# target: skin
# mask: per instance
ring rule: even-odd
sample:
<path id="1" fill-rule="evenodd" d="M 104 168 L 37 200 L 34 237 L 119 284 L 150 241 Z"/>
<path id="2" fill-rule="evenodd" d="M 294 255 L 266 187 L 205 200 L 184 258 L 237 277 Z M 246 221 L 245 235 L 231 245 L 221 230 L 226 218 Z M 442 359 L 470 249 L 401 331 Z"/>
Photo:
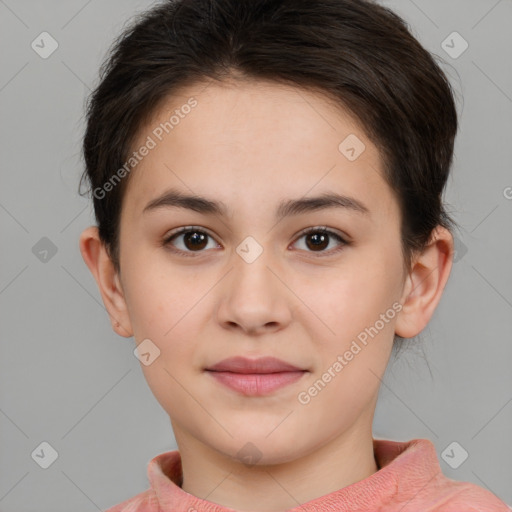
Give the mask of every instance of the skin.
<path id="1" fill-rule="evenodd" d="M 379 152 L 359 125 L 348 114 L 315 92 L 265 82 L 227 83 L 189 87 L 166 101 L 140 132 L 134 147 L 139 147 L 155 127 L 193 96 L 199 103 L 133 170 L 124 196 L 120 226 L 120 273 L 116 272 L 94 225 L 84 230 L 79 241 L 82 255 L 96 280 L 115 332 L 124 337 L 134 337 L 137 344 L 148 337 L 161 352 L 151 365 L 140 365 L 155 397 L 169 415 L 182 460 L 185 492 L 240 511 L 284 511 L 366 478 L 378 470 L 372 446 L 372 424 L 380 383 L 391 354 L 394 333 L 410 338 L 423 331 L 438 303 L 452 267 L 453 238 L 445 228 L 437 227 L 427 248 L 414 259 L 412 267 L 404 272 L 400 241 L 400 213 L 394 193 L 384 180 Z M 309 371 L 301 380 L 265 396 L 246 397 L 214 381 L 203 369 L 235 354 L 253 358 L 270 354 Z M 372 326 L 396 302 L 403 307 L 307 405 L 299 402 L 296 396 L 316 383 L 365 328 Z M 368 207 L 369 216 L 346 209 L 326 209 L 274 220 L 279 201 L 314 196 L 333 191 L 353 197 Z M 170 187 L 225 202 L 233 214 L 224 217 L 175 208 L 162 208 L 142 214 L 145 205 Z M 161 241 L 175 229 L 192 225 L 202 227 L 211 236 L 199 252 L 180 235 L 165 248 Z M 333 236 L 318 250 L 300 231 L 324 225 L 350 242 L 338 252 L 332 252 L 341 245 Z M 337 148 L 349 134 L 355 134 L 367 147 L 355 161 L 349 161 Z M 254 238 L 264 251 L 254 262 L 248 264 L 235 250 L 248 235 Z M 244 446 L 260 457 L 253 465 L 245 465 L 237 454 Z M 191 258 L 170 250 L 187 251 Z"/>

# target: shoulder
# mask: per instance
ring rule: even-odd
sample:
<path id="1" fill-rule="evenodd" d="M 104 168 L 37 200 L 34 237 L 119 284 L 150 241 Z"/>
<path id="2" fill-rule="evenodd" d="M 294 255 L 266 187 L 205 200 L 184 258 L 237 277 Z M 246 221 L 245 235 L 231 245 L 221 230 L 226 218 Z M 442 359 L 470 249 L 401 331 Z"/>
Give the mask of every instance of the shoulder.
<path id="1" fill-rule="evenodd" d="M 149 489 L 108 509 L 104 512 L 159 512 L 160 508 L 158 504 L 157 497 L 152 489 Z"/>
<path id="2" fill-rule="evenodd" d="M 149 461 L 147 468 L 147 474 L 149 485 L 148 489 L 106 510 L 105 512 L 160 512 L 178 504 L 181 506 L 185 505 L 190 496 L 180 488 L 180 482 L 182 478 L 181 462 L 180 453 L 176 450 L 159 454 Z"/>
<path id="3" fill-rule="evenodd" d="M 396 488 L 381 508 L 381 512 L 389 512 L 397 510 L 404 512 L 481 512 L 512 512 L 512 508 L 487 489 L 473 483 L 451 479 L 442 472 L 435 446 L 429 439 L 414 439 L 403 442 L 374 439 L 374 449 L 381 469 L 377 474 L 382 473 L 383 477 L 387 473 L 389 486 Z"/>
<path id="4" fill-rule="evenodd" d="M 473 483 L 458 481 L 448 478 L 444 474 L 440 474 L 431 487 L 428 498 L 426 495 L 424 512 L 512 512 L 512 508 L 491 492 Z"/>

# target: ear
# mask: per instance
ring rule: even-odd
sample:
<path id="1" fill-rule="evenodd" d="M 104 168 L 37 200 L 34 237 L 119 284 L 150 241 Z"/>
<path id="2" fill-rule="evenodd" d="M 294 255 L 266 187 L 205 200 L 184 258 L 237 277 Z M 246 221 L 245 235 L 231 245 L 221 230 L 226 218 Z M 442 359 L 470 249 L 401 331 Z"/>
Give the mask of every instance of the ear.
<path id="1" fill-rule="evenodd" d="M 452 267 L 454 248 L 453 237 L 449 231 L 438 225 L 433 231 L 427 246 L 421 254 L 417 255 L 405 283 L 402 297 L 400 301 L 403 307 L 398 316 L 395 326 L 395 333 L 404 338 L 412 338 L 423 330 L 432 316 L 440 300 Z"/>
<path id="2" fill-rule="evenodd" d="M 119 276 L 111 260 L 103 243 L 100 239 L 97 226 L 90 226 L 81 233 L 79 244 L 81 253 L 84 260 L 95 279 L 102 297 L 103 302 L 110 317 L 113 329 L 119 336 L 128 337 L 134 336 Z"/>

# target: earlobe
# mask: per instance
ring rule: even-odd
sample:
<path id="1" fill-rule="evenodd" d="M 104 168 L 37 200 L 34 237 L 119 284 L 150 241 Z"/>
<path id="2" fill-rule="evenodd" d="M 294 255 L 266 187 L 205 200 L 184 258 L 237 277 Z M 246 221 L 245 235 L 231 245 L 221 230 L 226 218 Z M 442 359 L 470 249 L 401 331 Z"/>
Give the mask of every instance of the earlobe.
<path id="1" fill-rule="evenodd" d="M 401 301 L 403 308 L 398 316 L 395 326 L 395 333 L 405 338 L 412 338 L 421 332 L 429 322 L 440 300 L 452 267 L 454 247 L 452 234 L 446 229 L 438 225 L 433 231 L 429 243 L 422 253 L 415 259 L 411 270 L 406 280 L 404 291 Z"/>
<path id="2" fill-rule="evenodd" d="M 85 262 L 96 281 L 106 309 L 110 317 L 114 331 L 121 336 L 126 337 L 132 337 L 133 333 L 123 292 L 118 274 L 110 258 L 104 245 L 100 239 L 97 226 L 90 226 L 84 230 L 81 234 L 79 242 L 80 251 Z"/>

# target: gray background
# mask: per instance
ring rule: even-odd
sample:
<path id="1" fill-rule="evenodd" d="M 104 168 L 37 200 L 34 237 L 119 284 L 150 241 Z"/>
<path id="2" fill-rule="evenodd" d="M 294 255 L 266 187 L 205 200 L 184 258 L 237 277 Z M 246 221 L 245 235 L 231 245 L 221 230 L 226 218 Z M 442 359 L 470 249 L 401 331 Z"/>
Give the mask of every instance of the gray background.
<path id="1" fill-rule="evenodd" d="M 1 160 L 0 225 L 2 232 L 0 278 L 1 344 L 0 375 L 0 512 L 40 511 L 46 512 L 103 510 L 148 488 L 145 466 L 154 455 L 176 448 L 169 420 L 149 390 L 133 352 L 134 341 L 113 334 L 94 281 L 79 253 L 78 234 L 93 221 L 91 203 L 77 194 L 85 96 L 96 83 L 99 65 L 110 43 L 129 17 L 151 5 L 149 1 L 121 0 L 0 0 L 0 38 L 3 62 L 0 71 Z M 402 15 L 425 47 L 445 60 L 442 66 L 456 89 L 461 128 L 456 143 L 455 160 L 446 198 L 462 228 L 458 236 L 456 262 L 440 304 L 428 328 L 386 371 L 374 424 L 374 436 L 398 440 L 429 437 L 435 444 L 443 471 L 450 478 L 474 482 L 512 504 L 512 260 L 512 148 L 512 97 L 511 42 L 512 1 L 508 0 L 395 0 L 382 2 Z M 47 469 L 42 469 L 30 455 L 45 440 L 58 452 L 58 459 Z M 48 59 L 41 58 L 30 45 L 45 30 L 60 44 Z M 440 44 L 455 30 L 470 44 L 467 50 L 455 59 Z M 455 470 L 440 455 L 455 440 L 470 456 Z M 460 40 L 448 40 L 453 52 L 461 49 Z"/>

